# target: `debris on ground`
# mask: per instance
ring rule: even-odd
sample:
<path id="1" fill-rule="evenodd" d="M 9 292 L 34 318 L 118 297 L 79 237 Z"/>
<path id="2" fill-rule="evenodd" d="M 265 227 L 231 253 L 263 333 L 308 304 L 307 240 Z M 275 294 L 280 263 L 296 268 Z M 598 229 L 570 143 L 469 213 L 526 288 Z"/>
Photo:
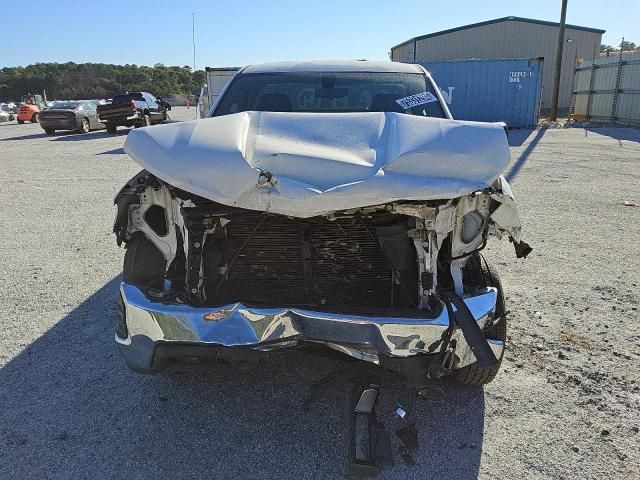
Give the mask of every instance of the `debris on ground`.
<path id="1" fill-rule="evenodd" d="M 400 404 L 397 404 L 395 410 L 396 415 L 402 419 L 406 418 L 407 412 L 404 407 Z"/>

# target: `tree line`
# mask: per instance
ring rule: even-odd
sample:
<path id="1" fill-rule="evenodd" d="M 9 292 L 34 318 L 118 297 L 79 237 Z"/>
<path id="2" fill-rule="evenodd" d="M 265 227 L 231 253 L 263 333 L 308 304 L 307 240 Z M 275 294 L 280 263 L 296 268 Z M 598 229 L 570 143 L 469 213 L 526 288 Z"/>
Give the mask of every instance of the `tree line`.
<path id="1" fill-rule="evenodd" d="M 625 40 L 620 43 L 617 48 L 607 44 L 601 44 L 600 49 L 600 53 L 610 53 L 619 52 L 621 48 L 623 51 L 636 51 L 640 52 L 640 46 L 636 45 L 634 42 Z"/>
<path id="2" fill-rule="evenodd" d="M 39 63 L 22 67 L 7 67 L 0 69 L 0 100 L 15 100 L 28 93 L 41 93 L 45 90 L 49 99 L 76 99 L 109 98 L 116 94 L 127 91 L 147 91 L 156 95 L 179 94 L 188 94 L 199 92 L 200 88 L 206 81 L 205 71 L 199 70 L 194 72 L 189 66 L 165 66 L 159 63 L 151 67 L 126 64 L 122 65 L 67 62 L 69 63 Z"/>

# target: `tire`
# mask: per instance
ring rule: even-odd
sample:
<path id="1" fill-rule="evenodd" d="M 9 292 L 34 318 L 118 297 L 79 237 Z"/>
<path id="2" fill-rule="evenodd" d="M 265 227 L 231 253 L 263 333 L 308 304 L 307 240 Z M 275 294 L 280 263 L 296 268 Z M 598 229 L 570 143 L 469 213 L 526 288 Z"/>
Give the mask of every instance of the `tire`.
<path id="1" fill-rule="evenodd" d="M 87 118 L 83 118 L 81 121 L 79 132 L 85 134 L 90 132 L 90 123 L 88 119 Z"/>
<path id="2" fill-rule="evenodd" d="M 38 114 L 36 113 L 34 113 L 31 118 L 31 123 L 37 123 L 38 121 Z"/>
<path id="3" fill-rule="evenodd" d="M 165 271 L 166 262 L 161 253 L 149 239 L 140 232 L 136 232 L 126 245 L 126 251 L 123 264 L 123 277 L 124 281 L 141 287 L 146 288 L 157 282 L 161 281 L 164 275 Z"/>
<path id="4" fill-rule="evenodd" d="M 48 135 L 53 135 L 55 133 L 55 129 L 51 128 L 45 128 L 44 130 L 47 136 Z"/>
<path id="5" fill-rule="evenodd" d="M 23 120 L 19 119 L 17 121 L 18 124 L 24 124 L 25 122 Z"/>
<path id="6" fill-rule="evenodd" d="M 467 278 L 466 284 L 471 288 L 497 287 L 498 293 L 494 318 L 494 323 L 485 328 L 485 335 L 489 338 L 504 341 L 506 346 L 507 321 L 504 295 L 500 278 L 494 266 L 488 263 L 480 254 L 477 254 L 468 261 L 463 273 L 463 278 Z M 454 371 L 450 377 L 451 382 L 461 385 L 484 385 L 490 383 L 496 376 L 500 368 L 504 354 L 504 350 L 495 367 L 484 369 L 480 368 L 477 362 Z"/>
<path id="7" fill-rule="evenodd" d="M 106 129 L 109 134 L 115 134 L 117 130 L 117 126 L 115 125 L 110 124 L 106 124 Z"/>
<path id="8" fill-rule="evenodd" d="M 152 125 L 151 124 L 151 120 L 149 115 L 145 114 L 140 122 L 135 124 L 134 127 L 135 128 L 140 128 L 148 126 Z"/>

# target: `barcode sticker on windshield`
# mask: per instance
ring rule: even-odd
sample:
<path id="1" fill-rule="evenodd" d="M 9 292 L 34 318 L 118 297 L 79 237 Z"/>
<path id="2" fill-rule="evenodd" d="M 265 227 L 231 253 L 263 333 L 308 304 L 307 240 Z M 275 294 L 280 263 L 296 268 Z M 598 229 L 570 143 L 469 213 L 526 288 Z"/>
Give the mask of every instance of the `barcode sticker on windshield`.
<path id="1" fill-rule="evenodd" d="M 411 108 L 415 106 L 429 103 L 433 102 L 437 102 L 437 97 L 430 92 L 424 92 L 416 94 L 395 100 L 403 109 L 407 109 Z"/>

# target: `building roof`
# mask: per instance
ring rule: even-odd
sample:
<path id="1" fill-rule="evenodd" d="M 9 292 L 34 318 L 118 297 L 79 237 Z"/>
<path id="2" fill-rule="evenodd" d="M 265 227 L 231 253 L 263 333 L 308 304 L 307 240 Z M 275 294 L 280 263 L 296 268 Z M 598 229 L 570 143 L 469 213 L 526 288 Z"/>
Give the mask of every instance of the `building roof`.
<path id="1" fill-rule="evenodd" d="M 462 26 L 433 33 L 415 37 L 401 43 L 391 48 L 394 49 L 415 41 L 451 33 L 459 31 L 478 27 L 488 25 L 500 23 L 508 21 L 513 21 L 558 27 L 560 23 L 513 16 L 509 16 L 472 24 Z M 566 24 L 565 27 L 569 29 L 586 31 L 603 34 L 605 30 L 588 27 Z"/>
<path id="2" fill-rule="evenodd" d="M 412 64 L 384 61 L 348 60 L 327 60 L 323 61 L 281 62 L 275 62 L 251 65 L 244 69 L 242 73 L 267 73 L 300 72 L 322 72 L 326 71 L 333 72 L 384 72 L 407 73 L 423 73 L 420 67 Z"/>

